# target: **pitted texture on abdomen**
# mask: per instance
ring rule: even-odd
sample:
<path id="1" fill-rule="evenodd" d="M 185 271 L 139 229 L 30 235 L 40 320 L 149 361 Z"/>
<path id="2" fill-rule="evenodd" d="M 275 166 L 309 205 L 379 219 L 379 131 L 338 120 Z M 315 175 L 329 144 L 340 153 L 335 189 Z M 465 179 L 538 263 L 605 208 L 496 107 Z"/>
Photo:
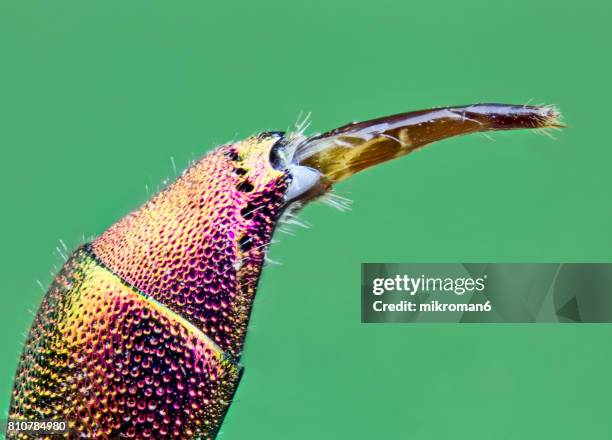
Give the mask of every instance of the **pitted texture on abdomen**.
<path id="1" fill-rule="evenodd" d="M 240 371 L 202 332 L 163 306 L 139 293 L 94 259 L 85 247 L 74 253 L 54 280 L 37 315 L 23 352 L 18 370 L 9 413 L 10 418 L 26 420 L 55 419 L 67 420 L 71 429 L 90 438 L 115 438 L 119 436 L 145 438 L 213 438 L 220 425 L 238 383 Z"/>
<path id="2" fill-rule="evenodd" d="M 140 208 L 115 224 L 93 243 L 93 249 L 97 257 L 122 278 L 193 323 L 224 350 L 236 358 L 240 356 L 264 255 L 282 204 L 287 185 L 281 173 L 271 169 L 255 169 L 239 160 L 234 146 L 226 146 L 213 151 L 185 172 L 179 179 Z"/>

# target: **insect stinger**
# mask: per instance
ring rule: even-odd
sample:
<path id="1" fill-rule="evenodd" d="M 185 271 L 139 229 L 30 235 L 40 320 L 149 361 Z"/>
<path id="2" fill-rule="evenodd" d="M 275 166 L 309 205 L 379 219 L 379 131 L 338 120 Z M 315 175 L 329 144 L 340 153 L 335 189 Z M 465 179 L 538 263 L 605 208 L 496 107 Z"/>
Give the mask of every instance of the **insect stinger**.
<path id="1" fill-rule="evenodd" d="M 499 104 L 478 104 L 463 106 L 441 108 L 404 113 L 363 122 L 349 124 L 322 134 L 309 137 L 297 146 L 294 159 L 297 163 L 317 169 L 331 182 L 339 182 L 360 171 L 375 165 L 407 154 L 431 143 L 450 137 L 471 133 L 503 130 L 559 128 L 564 126 L 559 121 L 559 112 L 553 106 L 523 106 Z"/>

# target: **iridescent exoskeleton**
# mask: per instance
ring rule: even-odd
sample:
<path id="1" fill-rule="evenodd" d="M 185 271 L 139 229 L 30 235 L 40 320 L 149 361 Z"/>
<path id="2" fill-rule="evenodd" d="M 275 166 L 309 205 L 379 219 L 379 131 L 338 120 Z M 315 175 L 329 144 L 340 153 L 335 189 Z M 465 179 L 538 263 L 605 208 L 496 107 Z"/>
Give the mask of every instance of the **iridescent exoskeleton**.
<path id="1" fill-rule="evenodd" d="M 9 417 L 21 420 L 67 420 L 71 434 L 93 438 L 214 438 L 235 393 L 241 374 L 240 358 L 265 254 L 279 219 L 329 192 L 332 184 L 373 165 L 407 154 L 425 145 L 447 137 L 475 132 L 530 128 L 542 129 L 560 126 L 555 108 L 485 104 L 413 112 L 345 126 L 319 135 L 264 133 L 216 149 L 191 166 L 174 182 L 136 210 L 117 222 L 100 236 L 74 252 L 54 280 L 36 316 L 24 348 L 16 376 Z"/>

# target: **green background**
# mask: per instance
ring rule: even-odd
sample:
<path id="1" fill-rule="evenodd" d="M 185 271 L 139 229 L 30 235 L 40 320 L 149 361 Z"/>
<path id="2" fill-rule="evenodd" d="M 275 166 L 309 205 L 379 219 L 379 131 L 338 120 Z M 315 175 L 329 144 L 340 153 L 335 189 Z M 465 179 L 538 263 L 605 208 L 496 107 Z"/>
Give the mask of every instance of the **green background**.
<path id="1" fill-rule="evenodd" d="M 263 274 L 244 356 L 245 374 L 220 436 L 226 440 L 247 438 L 590 439 L 611 438 L 610 399 L 612 392 L 612 326 L 606 325 L 364 325 L 360 323 L 360 262 L 523 262 L 610 261 L 612 254 L 610 111 L 610 2 L 587 1 L 318 1 L 295 3 L 284 1 L 226 2 L 184 1 L 3 1 L 0 5 L 1 289 L 2 301 L 0 383 L 1 413 L 5 414 L 20 348 L 43 293 L 36 280 L 46 288 L 62 260 L 55 250 L 61 238 L 71 250 L 146 200 L 166 178 L 175 177 L 171 157 L 179 170 L 217 144 L 265 130 L 290 128 L 301 112 L 313 112 L 313 130 L 325 130 L 345 123 L 414 109 L 475 102 L 550 103 L 559 105 L 570 128 L 555 134 L 557 141 L 528 132 L 494 134 L 494 141 L 478 135 L 451 140 L 365 172 L 338 186 L 337 192 L 354 200 L 353 212 L 341 213 L 319 203 L 307 207 L 300 216 L 314 226 L 293 236 L 279 234 L 269 257 L 283 264 L 269 267 Z"/>

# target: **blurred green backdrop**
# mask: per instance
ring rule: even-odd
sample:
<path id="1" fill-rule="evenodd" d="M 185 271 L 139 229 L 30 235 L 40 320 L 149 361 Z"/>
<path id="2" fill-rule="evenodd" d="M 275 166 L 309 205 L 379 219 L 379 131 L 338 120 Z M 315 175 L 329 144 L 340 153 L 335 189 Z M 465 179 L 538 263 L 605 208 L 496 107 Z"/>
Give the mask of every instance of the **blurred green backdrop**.
<path id="1" fill-rule="evenodd" d="M 354 200 L 353 212 L 343 214 L 319 203 L 306 208 L 301 217 L 314 225 L 291 236 L 279 234 L 270 256 L 283 265 L 268 267 L 261 282 L 243 361 L 246 371 L 219 438 L 336 439 L 340 438 L 611 439 L 612 326 L 603 325 L 360 325 L 360 262 L 522 262 L 611 261 L 612 253 L 611 152 L 609 139 L 610 3 L 601 1 L 375 1 L 245 2 L 159 1 L 4 1 L 0 3 L 0 122 L 2 215 L 0 219 L 2 298 L 0 384 L 1 413 L 4 417 L 20 349 L 34 313 L 46 288 L 62 260 L 55 250 L 62 239 L 71 250 L 147 199 L 165 179 L 176 176 L 171 157 L 179 170 L 215 145 L 263 130 L 290 128 L 301 112 L 313 112 L 313 130 L 324 130 L 351 121 L 427 107 L 475 102 L 550 103 L 559 105 L 570 128 L 555 135 L 558 140 L 523 132 L 459 138 L 363 173 L 337 186 L 337 192 Z"/>

